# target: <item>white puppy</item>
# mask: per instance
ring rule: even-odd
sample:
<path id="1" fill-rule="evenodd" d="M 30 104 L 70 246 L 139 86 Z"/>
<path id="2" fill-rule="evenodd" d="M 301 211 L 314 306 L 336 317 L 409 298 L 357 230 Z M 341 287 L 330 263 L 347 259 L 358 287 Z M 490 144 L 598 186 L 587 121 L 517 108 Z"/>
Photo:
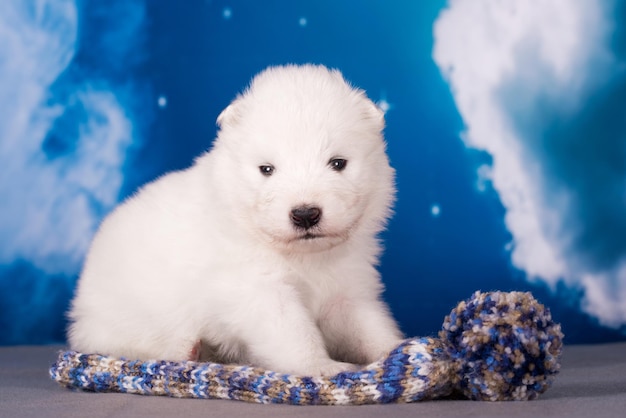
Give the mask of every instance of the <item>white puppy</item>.
<path id="1" fill-rule="evenodd" d="M 318 65 L 271 67 L 254 78 L 250 87 L 218 116 L 219 133 L 213 147 L 186 170 L 170 173 L 149 184 L 114 210 L 103 222 L 90 248 L 70 313 L 69 343 L 73 349 L 138 359 L 201 360 L 249 363 L 271 370 L 306 375 L 331 374 L 376 360 L 397 344 L 403 336 L 380 298 L 382 287 L 375 267 L 381 249 L 376 235 L 384 228 L 394 196 L 394 171 L 388 164 L 383 137 L 384 119 L 380 110 L 359 90 L 350 87 L 339 72 Z"/>

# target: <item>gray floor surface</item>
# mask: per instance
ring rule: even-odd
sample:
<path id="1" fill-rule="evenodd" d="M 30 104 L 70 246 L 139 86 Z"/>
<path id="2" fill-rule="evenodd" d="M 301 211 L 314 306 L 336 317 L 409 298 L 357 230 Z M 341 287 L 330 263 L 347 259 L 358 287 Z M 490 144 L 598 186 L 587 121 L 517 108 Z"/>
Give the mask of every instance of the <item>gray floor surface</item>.
<path id="1" fill-rule="evenodd" d="M 463 400 L 442 400 L 408 404 L 336 407 L 322 406 L 306 407 L 302 406 L 249 404 L 236 401 L 185 399 L 122 394 L 99 394 L 69 391 L 48 378 L 48 368 L 56 358 L 57 352 L 63 348 L 59 346 L 34 346 L 0 347 L 0 417 L 174 417 L 343 417 L 469 417 L 542 417 L 547 416 L 582 417 L 626 417 L 626 343 L 613 344 L 570 346 L 565 346 L 561 371 L 552 387 L 537 400 L 526 402 L 479 402 Z"/>

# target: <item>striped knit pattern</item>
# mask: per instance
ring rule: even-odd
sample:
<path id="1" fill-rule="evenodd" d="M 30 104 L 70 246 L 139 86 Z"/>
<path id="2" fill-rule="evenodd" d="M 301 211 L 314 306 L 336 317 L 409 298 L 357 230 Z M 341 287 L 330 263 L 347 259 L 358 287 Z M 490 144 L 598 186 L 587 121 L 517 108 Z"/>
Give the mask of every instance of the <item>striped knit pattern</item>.
<path id="1" fill-rule="evenodd" d="M 440 338 L 415 338 L 406 340 L 384 358 L 356 372 L 344 372 L 331 377 L 304 377 L 277 373 L 253 367 L 212 363 L 126 360 L 95 354 L 84 354 L 73 351 L 62 352 L 50 371 L 51 377 L 63 386 L 95 392 L 116 392 L 185 398 L 228 399 L 259 403 L 279 403 L 301 405 L 353 405 L 400 402 L 412 402 L 444 397 L 457 390 L 472 399 L 495 400 L 516 400 L 533 399 L 548 388 L 559 367 L 562 334 L 558 325 L 552 322 L 549 312 L 527 293 L 477 293 L 471 299 L 461 303 L 446 319 Z"/>

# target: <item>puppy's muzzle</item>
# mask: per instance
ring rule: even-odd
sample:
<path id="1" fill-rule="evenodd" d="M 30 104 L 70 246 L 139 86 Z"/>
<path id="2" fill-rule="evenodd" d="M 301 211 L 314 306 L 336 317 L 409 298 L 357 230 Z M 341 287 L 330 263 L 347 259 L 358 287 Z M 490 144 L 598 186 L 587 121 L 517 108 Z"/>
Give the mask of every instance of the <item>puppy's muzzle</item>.
<path id="1" fill-rule="evenodd" d="M 291 210 L 290 217 L 292 223 L 295 227 L 307 230 L 313 227 L 318 224 L 322 216 L 322 212 L 321 208 L 314 206 L 301 206 L 295 208 Z"/>

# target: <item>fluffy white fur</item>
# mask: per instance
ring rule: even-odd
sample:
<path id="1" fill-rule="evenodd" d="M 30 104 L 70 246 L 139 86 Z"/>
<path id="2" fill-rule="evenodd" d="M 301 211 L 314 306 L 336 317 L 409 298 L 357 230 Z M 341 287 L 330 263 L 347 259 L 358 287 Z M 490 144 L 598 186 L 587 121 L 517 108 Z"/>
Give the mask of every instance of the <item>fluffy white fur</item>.
<path id="1" fill-rule="evenodd" d="M 147 185 L 123 203 L 104 220 L 89 251 L 70 313 L 69 341 L 73 349 L 131 358 L 185 360 L 202 340 L 201 359 L 250 363 L 272 370 L 305 375 L 330 374 L 373 361 L 395 346 L 402 336 L 380 297 L 382 286 L 375 266 L 381 249 L 376 235 L 384 228 L 394 196 L 393 169 L 389 166 L 382 134 L 384 119 L 380 110 L 360 90 L 350 87 L 339 72 L 318 65 L 271 67 L 255 77 L 249 88 L 218 116 L 219 132 L 213 147 L 186 170 L 170 173 Z M 308 229 L 295 226 L 291 219 L 291 210 L 312 205 L 322 210 L 318 224 Z M 330 162 L 335 159 L 347 160 L 346 168 L 338 171 Z M 271 175 L 262 174 L 259 166 L 273 166 Z"/>

